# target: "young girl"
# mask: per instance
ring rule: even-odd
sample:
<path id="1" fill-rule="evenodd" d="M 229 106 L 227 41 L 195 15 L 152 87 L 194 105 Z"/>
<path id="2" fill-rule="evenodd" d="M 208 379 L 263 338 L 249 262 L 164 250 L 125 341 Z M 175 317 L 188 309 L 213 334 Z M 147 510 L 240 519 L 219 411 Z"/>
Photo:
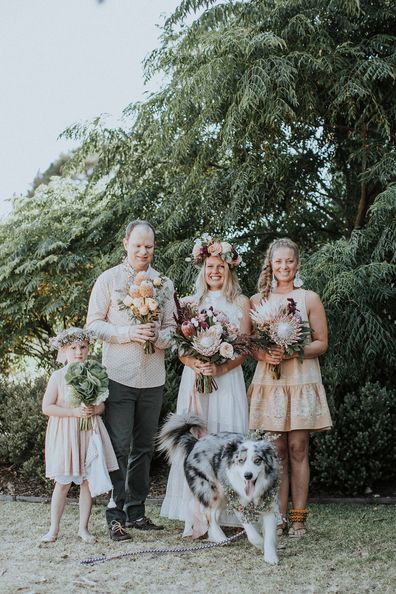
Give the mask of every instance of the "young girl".
<path id="1" fill-rule="evenodd" d="M 104 404 L 87 407 L 83 405 L 76 407 L 70 404 L 70 391 L 65 379 L 68 363 L 85 362 L 89 353 L 89 344 L 94 341 L 92 332 L 73 327 L 62 332 L 51 340 L 51 345 L 58 350 L 58 361 L 66 364 L 63 368 L 54 372 L 51 376 L 43 399 L 42 412 L 49 417 L 45 442 L 46 477 L 55 480 L 55 485 L 51 502 L 51 525 L 49 531 L 42 538 L 42 542 L 53 542 L 58 538 L 60 520 L 64 510 L 67 494 L 73 481 L 80 486 L 79 510 L 80 516 L 78 536 L 85 542 L 93 543 L 97 540 L 88 530 L 88 523 L 91 511 L 92 499 L 84 472 L 85 458 L 92 430 L 80 431 L 80 418 L 95 417 L 95 429 L 99 432 L 103 446 L 105 460 L 109 471 L 116 470 L 118 466 L 109 436 L 99 415 L 104 412 Z"/>

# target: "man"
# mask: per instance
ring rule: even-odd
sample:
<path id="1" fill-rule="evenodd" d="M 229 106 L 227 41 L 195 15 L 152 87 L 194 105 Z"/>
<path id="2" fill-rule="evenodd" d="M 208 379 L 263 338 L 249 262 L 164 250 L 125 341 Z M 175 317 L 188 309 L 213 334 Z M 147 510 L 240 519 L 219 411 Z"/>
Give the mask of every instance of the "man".
<path id="1" fill-rule="evenodd" d="M 145 272 L 151 280 L 161 276 L 151 266 L 154 254 L 155 230 L 148 221 L 137 220 L 128 224 L 123 244 L 127 254 L 123 263 L 107 270 L 99 276 L 92 290 L 88 309 L 87 324 L 104 342 L 103 351 L 103 361 L 109 376 L 109 396 L 106 402 L 105 421 L 118 460 L 119 470 L 111 473 L 115 506 L 106 508 L 106 516 L 111 539 L 118 541 L 127 540 L 131 538 L 125 527 L 132 527 L 142 530 L 157 530 L 162 529 L 145 516 L 145 502 L 149 489 L 149 472 L 153 449 L 153 439 L 158 427 L 165 378 L 164 349 L 169 346 L 171 329 L 175 326 L 174 317 L 173 283 L 164 276 L 157 291 L 157 297 L 160 303 L 159 321 L 139 324 L 131 318 L 122 302 L 140 272 L 140 279 Z M 147 340 L 153 343 L 155 351 L 146 355 L 144 345 Z"/>

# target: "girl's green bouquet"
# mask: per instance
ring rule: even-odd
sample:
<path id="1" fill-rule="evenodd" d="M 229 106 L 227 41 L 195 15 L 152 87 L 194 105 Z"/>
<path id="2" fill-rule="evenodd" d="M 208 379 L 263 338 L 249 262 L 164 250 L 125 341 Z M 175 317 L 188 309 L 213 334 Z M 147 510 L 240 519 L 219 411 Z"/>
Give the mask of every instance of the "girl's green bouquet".
<path id="1" fill-rule="evenodd" d="M 107 373 L 105 367 L 97 361 L 92 359 L 88 359 L 84 362 L 69 363 L 65 378 L 66 382 L 69 387 L 69 403 L 73 406 L 79 406 L 82 404 L 86 406 L 92 406 L 100 404 L 106 400 L 109 394 L 108 387 L 109 382 Z M 80 418 L 80 430 L 84 431 L 92 428 L 92 422 L 91 418 Z"/>

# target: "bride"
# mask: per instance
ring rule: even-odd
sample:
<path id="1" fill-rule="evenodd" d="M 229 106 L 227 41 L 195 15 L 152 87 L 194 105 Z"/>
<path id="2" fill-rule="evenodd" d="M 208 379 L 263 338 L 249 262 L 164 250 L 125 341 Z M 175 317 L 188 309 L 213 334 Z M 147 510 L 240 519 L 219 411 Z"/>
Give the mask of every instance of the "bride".
<path id="1" fill-rule="evenodd" d="M 190 357 L 180 357 L 184 367 L 178 395 L 176 413 L 181 414 L 191 412 L 206 420 L 208 432 L 213 433 L 224 431 L 231 431 L 244 433 L 248 432 L 248 409 L 245 384 L 241 365 L 246 356 L 239 356 L 219 366 Z M 232 324 L 238 327 L 241 333 L 250 334 L 251 328 L 249 299 L 242 294 L 235 269 L 242 260 L 233 246 L 227 242 L 216 241 L 206 235 L 196 241 L 193 251 L 194 264 L 201 269 L 195 283 L 195 293 L 183 300 L 196 304 L 199 309 L 206 309 L 212 306 L 214 310 L 224 313 Z M 170 470 L 165 498 L 161 510 L 161 516 L 184 521 L 185 525 L 183 536 L 192 536 L 196 539 L 207 531 L 207 522 L 198 502 L 193 497 L 186 482 L 182 463 L 175 459 Z M 218 388 L 210 394 L 198 394 L 195 388 L 195 374 L 200 374 L 214 377 Z M 219 522 L 224 525 L 234 525 L 238 523 L 235 517 L 227 517 L 223 514 Z"/>

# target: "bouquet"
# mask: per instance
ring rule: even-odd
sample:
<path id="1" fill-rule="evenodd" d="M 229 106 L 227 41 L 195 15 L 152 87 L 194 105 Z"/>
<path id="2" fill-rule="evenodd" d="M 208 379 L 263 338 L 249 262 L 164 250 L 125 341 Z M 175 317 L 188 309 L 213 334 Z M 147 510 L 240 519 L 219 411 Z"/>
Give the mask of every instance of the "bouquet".
<path id="1" fill-rule="evenodd" d="M 74 406 L 79 406 L 82 404 L 89 406 L 97 405 L 105 401 L 109 395 L 108 386 L 109 382 L 106 370 L 102 364 L 95 360 L 88 359 L 84 362 L 69 363 L 65 378 L 66 382 L 70 388 L 69 395 L 69 403 Z M 91 418 L 80 418 L 80 430 L 85 431 L 92 428 L 92 422 Z"/>
<path id="2" fill-rule="evenodd" d="M 182 304 L 175 298 L 177 308 L 176 323 L 176 329 L 173 335 L 173 348 L 177 350 L 179 356 L 188 356 L 196 358 L 203 362 L 209 362 L 220 365 L 242 354 L 249 354 L 251 350 L 249 337 L 239 333 L 238 328 L 231 323 L 225 314 L 210 307 L 206 309 L 199 309 L 195 304 L 188 302 Z M 218 387 L 213 376 L 204 376 L 196 373 L 195 387 L 200 394 L 209 394 Z"/>
<path id="3" fill-rule="evenodd" d="M 120 310 L 127 310 L 132 320 L 136 323 L 143 324 L 153 322 L 159 320 L 160 310 L 163 302 L 167 295 L 164 287 L 165 277 L 160 276 L 153 279 L 145 272 L 139 272 L 131 281 L 124 292 L 124 297 L 118 301 Z M 155 352 L 153 341 L 147 340 L 144 343 L 144 350 L 145 354 L 151 354 Z"/>
<path id="4" fill-rule="evenodd" d="M 286 303 L 275 305 L 263 300 L 251 313 L 251 317 L 256 326 L 257 332 L 254 342 L 258 347 L 266 350 L 270 347 L 276 345 L 284 348 L 285 354 L 290 355 L 295 352 L 299 353 L 301 361 L 303 359 L 304 351 L 304 347 L 310 334 L 310 328 L 307 321 L 302 321 L 301 317 L 298 313 L 296 303 L 292 298 L 288 298 Z M 281 366 L 278 364 L 272 366 L 272 374 L 274 379 L 280 379 L 281 375 Z"/>

